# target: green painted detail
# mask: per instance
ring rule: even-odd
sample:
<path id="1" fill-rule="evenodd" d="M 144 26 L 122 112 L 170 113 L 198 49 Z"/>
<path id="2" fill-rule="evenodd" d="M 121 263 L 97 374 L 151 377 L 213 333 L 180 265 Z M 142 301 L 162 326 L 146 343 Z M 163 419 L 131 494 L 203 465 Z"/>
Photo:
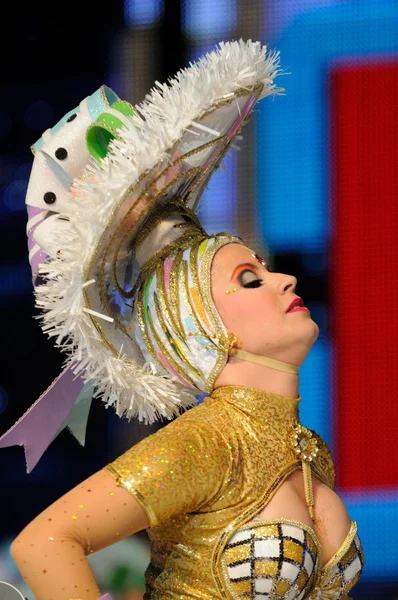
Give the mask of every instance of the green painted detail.
<path id="1" fill-rule="evenodd" d="M 107 112 L 102 112 L 96 120 L 93 126 L 99 126 L 103 124 L 110 128 L 114 129 L 118 129 L 122 127 L 123 123 L 119 118 L 114 115 Z"/>
<path id="2" fill-rule="evenodd" d="M 111 141 L 117 137 L 116 130 L 104 124 L 99 125 L 95 122 L 93 125 L 89 126 L 86 132 L 86 142 L 88 150 L 92 157 L 99 162 L 106 157 L 108 150 L 108 146 Z"/>
<path id="3" fill-rule="evenodd" d="M 130 103 L 121 100 L 116 102 L 111 105 L 111 108 L 118 111 L 122 114 L 126 116 L 132 116 L 136 113 L 135 112 L 132 105 Z"/>
<path id="4" fill-rule="evenodd" d="M 86 142 L 88 150 L 92 157 L 99 162 L 106 157 L 108 150 L 109 143 L 114 139 L 118 139 L 118 135 L 117 131 L 124 126 L 123 121 L 115 115 L 105 111 L 99 115 L 94 123 L 87 128 L 86 135 Z M 111 106 L 112 109 L 117 111 L 124 116 L 132 116 L 134 112 L 132 105 L 124 101 L 116 101 Z"/>

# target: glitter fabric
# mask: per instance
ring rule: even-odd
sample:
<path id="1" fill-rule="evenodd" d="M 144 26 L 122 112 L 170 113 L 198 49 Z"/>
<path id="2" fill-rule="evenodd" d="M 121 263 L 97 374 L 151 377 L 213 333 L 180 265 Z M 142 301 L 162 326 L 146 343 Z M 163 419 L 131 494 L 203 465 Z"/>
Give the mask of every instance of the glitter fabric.
<path id="1" fill-rule="evenodd" d="M 114 476 L 118 485 L 129 491 L 145 509 L 151 526 L 148 532 L 151 542 L 151 561 L 146 573 L 146 600 L 191 598 L 222 599 L 240 597 L 231 592 L 230 583 L 225 576 L 226 547 L 238 530 L 260 513 L 287 477 L 296 470 L 301 469 L 301 462 L 289 442 L 289 434 L 299 422 L 298 405 L 300 400 L 240 386 L 225 386 L 214 391 L 212 396 L 159 431 L 145 439 L 107 466 L 106 470 Z M 311 464 L 312 473 L 331 489 L 334 484 L 334 467 L 328 448 L 321 438 L 314 433 L 320 450 Z M 351 531 L 335 557 L 340 563 L 344 554 L 359 557 L 359 547 L 355 546 L 356 525 L 352 522 Z M 328 572 L 318 568 L 316 577 L 309 577 L 311 589 L 304 587 L 302 598 L 311 598 L 316 586 L 327 584 Z M 341 585 L 339 590 L 326 597 L 331 600 L 339 600 L 344 592 Z M 315 537 L 314 533 L 309 539 L 314 554 Z M 327 566 L 334 565 L 333 558 Z"/>

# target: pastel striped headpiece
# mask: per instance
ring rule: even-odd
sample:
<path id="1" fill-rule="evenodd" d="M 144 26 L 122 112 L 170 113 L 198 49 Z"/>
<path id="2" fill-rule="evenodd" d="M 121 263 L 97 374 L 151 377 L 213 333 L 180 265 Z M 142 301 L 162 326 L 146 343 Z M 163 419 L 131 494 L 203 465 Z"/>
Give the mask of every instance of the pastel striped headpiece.
<path id="1" fill-rule="evenodd" d="M 193 390 L 211 393 L 214 383 L 228 359 L 228 333 L 215 307 L 211 293 L 211 266 L 215 253 L 223 246 L 230 243 L 242 243 L 241 239 L 222 233 L 197 240 L 189 247 L 178 251 L 173 255 L 159 261 L 140 287 L 135 308 L 135 330 L 134 335 L 146 360 L 153 364 L 157 373 L 171 373 L 185 386 Z"/>

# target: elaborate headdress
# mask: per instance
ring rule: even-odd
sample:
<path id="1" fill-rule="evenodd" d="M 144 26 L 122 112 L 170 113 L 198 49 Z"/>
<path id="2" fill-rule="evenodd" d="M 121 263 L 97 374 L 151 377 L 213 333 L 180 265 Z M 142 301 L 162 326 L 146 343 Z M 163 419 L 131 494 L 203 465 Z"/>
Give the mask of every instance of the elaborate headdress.
<path id="1" fill-rule="evenodd" d="M 160 416 L 169 418 L 197 401 L 194 394 L 212 390 L 213 383 L 228 359 L 228 334 L 215 308 L 210 291 L 210 265 L 215 253 L 222 245 L 241 240 L 226 234 L 207 236 L 195 214 L 200 195 L 260 98 L 282 92 L 273 82 L 278 72 L 279 56 L 257 43 L 240 41 L 224 43 L 189 68 L 179 72 L 169 85 L 158 85 L 135 110 L 105 86 L 82 103 L 34 145 L 35 158 L 27 195 L 29 247 L 37 304 L 43 311 L 41 327 L 68 354 L 64 372 L 13 428 L 0 439 L 0 445 L 25 444 L 28 469 L 32 469 L 55 434 L 67 425 L 82 442 L 92 393 L 115 407 L 118 414 L 151 422 Z M 53 420 L 40 444 L 32 438 L 45 410 Z"/>

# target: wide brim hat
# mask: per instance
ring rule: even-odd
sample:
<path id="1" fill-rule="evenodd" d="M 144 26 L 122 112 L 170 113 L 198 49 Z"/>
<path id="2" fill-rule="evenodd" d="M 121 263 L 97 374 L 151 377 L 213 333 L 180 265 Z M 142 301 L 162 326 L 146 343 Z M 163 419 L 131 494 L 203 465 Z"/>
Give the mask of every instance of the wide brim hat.
<path id="1" fill-rule="evenodd" d="M 156 86 L 134 113 L 124 119 L 124 125 L 107 146 L 106 156 L 99 161 L 90 161 L 81 177 L 74 181 L 68 209 L 69 224 L 58 236 L 58 254 L 40 267 L 47 283 L 37 288 L 37 303 L 44 311 L 43 328 L 68 354 L 68 361 L 74 365 L 74 372 L 82 375 L 86 381 L 95 381 L 96 392 L 116 407 L 118 413 L 151 420 L 160 414 L 169 416 L 185 402 L 192 403 L 192 394 L 187 395 L 166 377 L 160 377 L 151 372 L 129 330 L 133 309 L 133 289 L 143 266 L 143 258 L 138 263 L 135 248 L 137 237 L 163 206 L 176 201 L 192 212 L 197 209 L 201 194 L 260 98 L 281 92 L 273 83 L 278 71 L 278 53 L 268 53 L 260 43 L 238 41 L 219 44 L 218 48 L 178 74 L 168 84 Z M 151 248 L 152 255 L 157 255 L 162 248 Z"/>
<path id="2" fill-rule="evenodd" d="M 46 220 L 51 219 L 51 226 L 45 229 L 43 244 L 48 246 L 46 252 L 35 265 L 36 304 L 43 311 L 41 327 L 67 355 L 63 377 L 75 386 L 78 378 L 87 398 L 87 389 L 99 396 L 120 415 L 151 422 L 160 417 L 170 418 L 196 399 L 171 376 L 156 374 L 150 363 L 146 363 L 130 327 L 134 308 L 134 294 L 144 270 L 151 261 L 159 259 L 170 240 L 167 236 L 146 247 L 142 243 L 157 215 L 169 205 L 191 216 L 193 223 L 203 190 L 231 147 L 259 99 L 284 92 L 273 81 L 279 73 L 279 54 L 256 42 L 225 42 L 162 86 L 159 82 L 141 104 L 133 109 L 128 103 L 123 104 L 115 93 L 105 87 L 81 104 L 80 109 L 86 120 L 73 140 L 73 151 L 69 153 L 52 141 L 51 153 L 40 159 L 43 165 L 55 158 L 72 164 L 66 178 L 59 177 L 59 163 L 52 171 L 62 183 L 62 202 L 57 202 L 57 194 L 46 195 L 52 206 L 47 206 Z M 35 206 L 35 213 L 30 214 L 32 227 L 41 219 L 34 194 L 28 191 L 27 203 Z M 74 160 L 76 152 L 88 159 L 83 171 L 79 173 Z M 190 234 L 204 234 L 197 221 Z M 63 125 L 74 121 L 72 110 L 62 121 Z M 87 106 L 94 108 L 88 118 Z M 44 151 L 37 146 L 36 153 Z"/>

